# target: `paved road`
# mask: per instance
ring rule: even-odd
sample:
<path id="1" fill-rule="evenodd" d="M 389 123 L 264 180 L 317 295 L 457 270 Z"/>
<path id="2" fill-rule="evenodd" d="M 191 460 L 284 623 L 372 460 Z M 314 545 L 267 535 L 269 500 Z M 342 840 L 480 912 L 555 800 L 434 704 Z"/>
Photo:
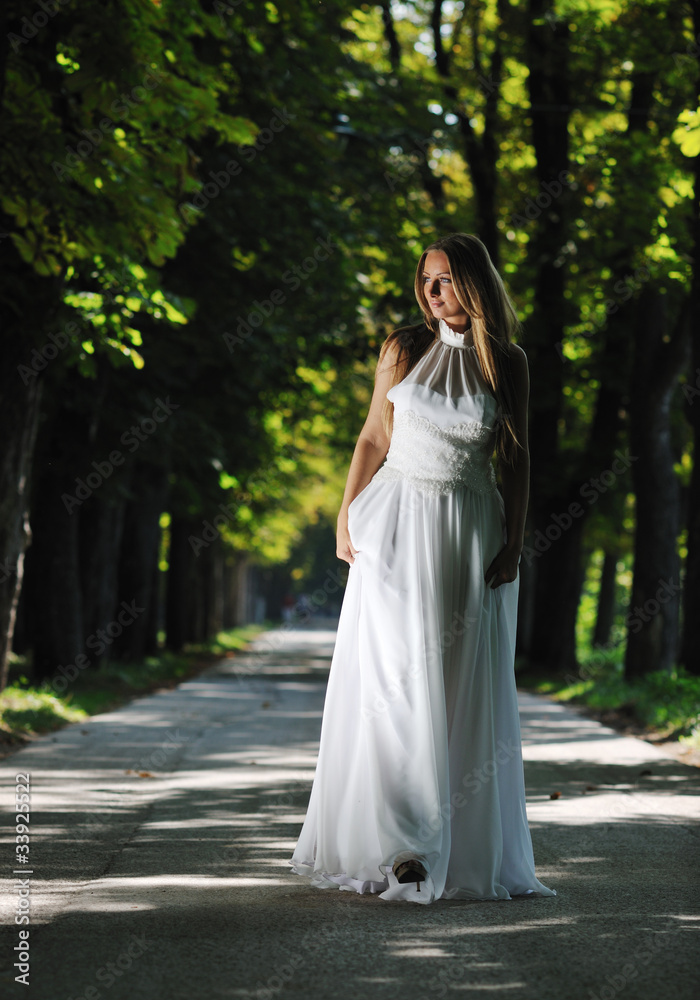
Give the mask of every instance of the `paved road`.
<path id="1" fill-rule="evenodd" d="M 36 741 L 2 762 L 3 903 L 0 933 L 0 987 L 2 995 L 57 1000 L 198 1000 L 204 998 L 366 997 L 429 1000 L 490 997 L 497 990 L 511 1000 L 636 1000 L 696 997 L 699 971 L 698 828 L 700 773 L 634 738 L 625 738 L 565 707 L 523 693 L 521 711 L 529 814 L 539 876 L 558 897 L 494 902 L 440 900 L 426 908 L 309 886 L 286 865 L 303 821 L 314 767 L 326 679 L 335 633 L 321 622 L 313 629 L 285 628 L 262 635 L 247 654 L 219 662 L 197 678 Z M 30 773 L 32 791 L 30 987 L 15 983 L 18 938 L 12 795 L 16 773 Z"/>

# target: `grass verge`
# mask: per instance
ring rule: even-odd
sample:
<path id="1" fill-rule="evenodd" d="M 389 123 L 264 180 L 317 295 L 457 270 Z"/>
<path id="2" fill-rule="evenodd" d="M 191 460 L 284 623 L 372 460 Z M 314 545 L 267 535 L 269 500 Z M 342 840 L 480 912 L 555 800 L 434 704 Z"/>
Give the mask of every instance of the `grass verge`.
<path id="1" fill-rule="evenodd" d="M 243 650 L 255 636 L 277 623 L 266 623 L 243 626 L 219 634 L 208 644 L 188 646 L 181 655 L 165 651 L 135 663 L 110 662 L 98 668 L 86 668 L 59 694 L 46 682 L 35 686 L 27 679 L 28 663 L 21 658 L 15 659 L 10 668 L 10 683 L 0 695 L 0 757 L 29 742 L 35 736 L 54 731 L 70 723 L 83 721 L 93 715 L 112 710 L 139 696 L 161 689 L 171 687 L 197 674 L 214 661 Z"/>
<path id="2" fill-rule="evenodd" d="M 700 750 L 700 677 L 690 674 L 681 666 L 671 672 L 655 671 L 633 681 L 624 680 L 622 661 L 606 653 L 592 652 L 580 658 L 580 668 L 577 676 L 544 675 L 528 669 L 517 672 L 518 685 L 533 692 L 551 696 L 555 701 L 581 704 L 591 710 L 591 714 L 619 728 L 634 730 L 654 741 L 675 740 L 689 749 Z"/>

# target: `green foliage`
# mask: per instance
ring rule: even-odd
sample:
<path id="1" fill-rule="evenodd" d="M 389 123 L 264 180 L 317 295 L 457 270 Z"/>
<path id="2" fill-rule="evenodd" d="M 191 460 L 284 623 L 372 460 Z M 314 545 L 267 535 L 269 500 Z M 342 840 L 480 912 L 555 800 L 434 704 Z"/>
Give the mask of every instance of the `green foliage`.
<path id="1" fill-rule="evenodd" d="M 0 732 L 4 735 L 29 735 L 53 731 L 68 723 L 80 721 L 88 717 L 88 713 L 81 707 L 74 707 L 66 698 L 60 698 L 48 691 L 37 690 L 18 683 L 10 685 L 0 694 Z"/>
<path id="2" fill-rule="evenodd" d="M 11 37 L 5 72 L 0 136 L 2 300 L 13 304 L 18 279 L 31 299 L 48 302 L 37 322 L 14 317 L 27 352 L 73 320 L 68 345 L 41 374 L 45 397 L 40 446 L 45 463 L 49 428 L 62 417 L 81 432 L 64 438 L 55 464 L 70 480 L 110 453 L 128 427 L 151 412 L 156 398 L 172 395 L 178 411 L 138 453 L 140 466 L 166 473 L 169 514 L 204 520 L 231 500 L 239 511 L 224 535 L 229 546 L 267 564 L 286 562 L 309 528 L 334 524 L 353 445 L 369 405 L 376 357 L 387 332 L 417 317 L 411 277 L 422 247 L 440 231 L 479 231 L 473 172 L 495 153 L 494 190 L 501 268 L 525 324 L 522 345 L 534 338 L 535 241 L 543 210 L 566 204 L 570 227 L 555 262 L 566 274 L 559 436 L 561 481 L 575 478 L 604 386 L 628 380 L 633 304 L 646 286 L 665 293 L 671 323 L 691 289 L 692 165 L 698 137 L 693 29 L 687 10 L 670 0 L 570 0 L 545 7 L 541 25 L 568 44 L 570 83 L 569 175 L 559 194 L 544 197 L 535 157 L 528 105 L 528 5 L 512 3 L 444 4 L 440 44 L 450 65 L 447 78 L 439 74 L 428 0 L 392 5 L 398 57 L 390 48 L 379 5 L 333 0 L 180 4 L 177 0 L 73 0 L 30 37 L 21 36 L 22 17 L 33 17 L 35 6 L 10 0 L 5 13 Z M 634 511 L 628 476 L 598 502 L 585 527 L 587 551 L 619 550 L 617 640 L 629 587 Z M 594 554 L 586 584 L 577 637 L 584 648 L 595 620 L 600 558 Z M 691 465 L 690 432 L 676 400 L 673 443 L 679 474 L 687 482 Z M 114 475 L 101 494 L 108 499 L 139 495 L 127 475 Z M 648 113 L 638 121 L 630 108 L 635 90 L 649 85 Z M 610 360 L 610 329 L 621 352 Z"/>
<path id="3" fill-rule="evenodd" d="M 2 129 L 13 141 L 3 143 L 2 165 L 3 189 L 0 204 L 10 227 L 10 237 L 21 258 L 40 275 L 58 277 L 67 283 L 65 302 L 77 309 L 75 298 L 87 293 L 78 276 L 89 277 L 95 293 L 82 316 L 89 332 L 80 339 L 114 347 L 132 342 L 131 312 L 124 300 L 142 298 L 147 275 L 155 286 L 155 269 L 176 252 L 187 228 L 177 209 L 178 195 L 196 170 L 188 155 L 187 142 L 206 132 L 230 141 L 253 141 L 257 129 L 248 119 L 221 111 L 222 83 L 217 67 L 204 63 L 197 49 L 215 19 L 194 7 L 181 12 L 179 5 L 131 0 L 127 5 L 89 1 L 64 10 L 28 40 L 12 45 L 6 71 Z M 109 312 L 99 309 L 100 296 L 116 285 L 122 291 Z M 5 14 L 11 25 L 29 5 L 11 2 Z"/>
<path id="4" fill-rule="evenodd" d="M 244 650 L 257 635 L 274 623 L 268 622 L 251 624 L 226 631 L 220 632 L 201 649 L 214 655 L 229 655 Z"/>
<path id="5" fill-rule="evenodd" d="M 695 732 L 700 722 L 700 678 L 689 674 L 684 668 L 678 668 L 671 673 L 655 671 L 634 682 L 624 681 L 621 663 L 598 659 L 582 663 L 581 679 L 563 682 L 552 679 L 537 683 L 534 690 L 552 695 L 558 701 L 580 703 L 597 710 L 622 710 L 642 725 L 669 737 L 690 736 Z"/>
<path id="6" fill-rule="evenodd" d="M 614 619 L 611 634 L 607 639 L 608 649 L 595 648 L 592 644 L 597 617 L 601 575 L 605 552 L 601 549 L 595 549 L 589 556 L 577 619 L 576 637 L 581 661 L 586 663 L 611 662 L 621 662 L 625 636 L 625 618 L 631 594 L 633 553 L 632 548 L 632 532 L 624 532 L 615 537 L 611 537 L 609 518 L 599 518 L 590 525 L 589 536 L 609 545 L 617 555 Z"/>
<path id="7" fill-rule="evenodd" d="M 700 109 L 695 110 L 683 110 L 678 117 L 679 127 L 673 132 L 673 139 L 679 146 L 684 156 L 691 158 L 700 154 Z"/>
<path id="8" fill-rule="evenodd" d="M 49 684 L 34 687 L 22 672 L 0 695 L 0 741 L 8 742 L 20 738 L 54 731 L 69 723 L 84 721 L 93 715 L 117 708 L 136 696 L 154 691 L 164 686 L 171 686 L 196 674 L 215 659 L 243 650 L 265 626 L 261 625 L 248 625 L 220 633 L 209 643 L 188 648 L 182 656 L 163 651 L 138 663 L 118 663 L 106 664 L 97 669 L 83 671 L 61 697 L 53 693 Z M 12 672 L 14 676 L 27 665 L 16 662 Z"/>

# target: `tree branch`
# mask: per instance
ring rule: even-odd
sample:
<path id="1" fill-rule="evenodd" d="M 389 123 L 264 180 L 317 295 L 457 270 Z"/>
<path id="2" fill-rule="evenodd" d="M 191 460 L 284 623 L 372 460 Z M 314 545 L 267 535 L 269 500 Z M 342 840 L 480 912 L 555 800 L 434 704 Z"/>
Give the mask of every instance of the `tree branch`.
<path id="1" fill-rule="evenodd" d="M 385 37 L 389 47 L 390 59 L 393 71 L 400 69 L 401 55 L 401 47 L 396 33 L 394 21 L 391 9 L 391 0 L 381 0 L 379 5 L 381 10 Z"/>

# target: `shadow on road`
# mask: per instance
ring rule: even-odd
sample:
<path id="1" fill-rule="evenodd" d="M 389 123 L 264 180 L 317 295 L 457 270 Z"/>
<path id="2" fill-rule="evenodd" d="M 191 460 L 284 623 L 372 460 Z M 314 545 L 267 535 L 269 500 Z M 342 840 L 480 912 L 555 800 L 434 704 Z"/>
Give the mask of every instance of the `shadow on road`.
<path id="1" fill-rule="evenodd" d="M 218 997 L 355 996 L 408 998 L 480 997 L 495 989 L 512 998 L 555 998 L 695 996 L 698 970 L 697 840 L 698 773 L 639 741 L 625 738 L 561 706 L 527 694 L 521 700 L 528 806 L 539 878 L 557 890 L 558 897 L 487 902 L 440 900 L 425 908 L 337 890 L 313 889 L 287 866 L 304 817 L 314 771 L 327 673 L 335 635 L 329 627 L 268 632 L 250 653 L 220 662 L 197 678 L 36 742 L 4 764 L 4 788 L 10 788 L 16 771 L 30 771 L 33 790 L 31 984 L 25 995 L 50 1000 Z M 17 928 L 3 928 L 0 983 L 19 992 L 12 963 Z"/>

